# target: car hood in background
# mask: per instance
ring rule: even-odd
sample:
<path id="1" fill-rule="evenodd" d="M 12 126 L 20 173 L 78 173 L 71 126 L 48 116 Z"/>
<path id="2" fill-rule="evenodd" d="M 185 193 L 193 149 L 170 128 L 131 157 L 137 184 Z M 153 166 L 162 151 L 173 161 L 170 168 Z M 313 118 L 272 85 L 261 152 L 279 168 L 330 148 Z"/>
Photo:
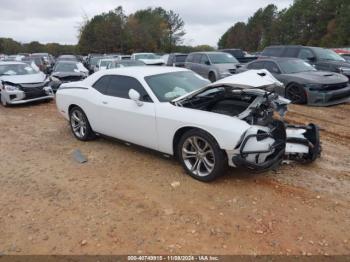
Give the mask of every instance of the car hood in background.
<path id="1" fill-rule="evenodd" d="M 53 72 L 51 75 L 51 76 L 59 78 L 64 78 L 70 76 L 75 76 L 79 77 L 79 76 L 83 77 L 86 75 L 82 72 Z"/>
<path id="2" fill-rule="evenodd" d="M 44 82 L 45 78 L 46 80 L 46 76 L 44 73 L 40 72 L 36 73 L 38 74 L 19 75 L 12 75 L 10 76 L 6 75 L 0 76 L 0 80 L 10 82 L 16 84 L 22 84 L 35 83 L 39 83 Z"/>
<path id="3" fill-rule="evenodd" d="M 143 62 L 147 65 L 159 65 L 164 64 L 164 60 L 162 59 L 138 59 L 138 60 Z"/>
<path id="4" fill-rule="evenodd" d="M 283 75 L 291 78 L 289 79 L 298 79 L 298 80 L 303 82 L 306 84 L 334 84 L 346 82 L 348 81 L 348 78 L 341 74 L 336 73 L 332 72 L 322 71 L 309 71 L 307 72 L 303 72 L 292 74 L 285 74 Z"/>
<path id="5" fill-rule="evenodd" d="M 283 86 L 283 84 L 274 77 L 269 71 L 264 69 L 260 70 L 251 70 L 238 74 L 233 75 L 222 79 L 200 89 L 194 91 L 185 95 L 172 100 L 172 102 L 176 102 L 183 99 L 192 97 L 209 89 L 214 88 L 218 86 L 223 86 L 223 85 L 238 89 L 263 89 L 273 91 L 275 87 Z"/>

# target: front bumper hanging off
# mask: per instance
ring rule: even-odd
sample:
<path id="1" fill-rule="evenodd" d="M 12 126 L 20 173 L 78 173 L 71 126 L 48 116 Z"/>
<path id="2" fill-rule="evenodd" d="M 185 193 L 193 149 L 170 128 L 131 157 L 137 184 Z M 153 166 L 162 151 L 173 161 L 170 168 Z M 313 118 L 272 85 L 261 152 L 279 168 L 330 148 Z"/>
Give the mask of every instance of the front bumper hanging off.
<path id="1" fill-rule="evenodd" d="M 283 122 L 275 121 L 270 128 L 270 132 L 263 132 L 246 135 L 240 144 L 238 152 L 232 156 L 232 164 L 237 167 L 243 167 L 258 171 L 263 171 L 275 168 L 284 161 L 296 161 L 302 163 L 308 163 L 312 162 L 320 156 L 321 151 L 319 129 L 316 125 L 310 124 L 307 126 L 299 126 L 285 125 Z M 254 150 L 247 150 L 249 147 L 249 143 L 252 146 L 262 144 L 266 144 L 264 149 Z"/>

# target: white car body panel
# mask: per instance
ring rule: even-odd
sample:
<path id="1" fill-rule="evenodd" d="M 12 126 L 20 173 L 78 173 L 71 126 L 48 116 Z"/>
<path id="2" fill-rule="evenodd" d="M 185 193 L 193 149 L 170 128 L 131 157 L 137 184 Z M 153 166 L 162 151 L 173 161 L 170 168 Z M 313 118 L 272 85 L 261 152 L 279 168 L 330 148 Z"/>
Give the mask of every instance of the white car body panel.
<path id="1" fill-rule="evenodd" d="M 69 107 L 76 104 L 84 111 L 88 118 L 92 129 L 97 133 L 109 136 L 159 151 L 170 155 L 174 154 L 173 142 L 176 132 L 183 128 L 200 128 L 213 136 L 221 149 L 226 150 L 229 165 L 235 166 L 231 157 L 241 154 L 240 150 L 251 151 L 268 151 L 264 153 L 250 153 L 246 160 L 253 162 L 264 163 L 273 152 L 275 140 L 271 137 L 260 139 L 254 136 L 261 132 L 270 134 L 271 130 L 266 126 L 248 124 L 241 115 L 233 116 L 181 106 L 181 102 L 184 98 L 193 96 L 205 90 L 220 85 L 231 86 L 242 90 L 246 88 L 262 95 L 267 92 L 256 88 L 265 88 L 280 84 L 267 70 L 249 71 L 240 75 L 226 78 L 170 102 L 159 102 L 145 80 L 147 76 L 173 72 L 190 71 L 186 69 L 173 67 L 126 67 L 97 72 L 82 81 L 63 84 L 56 94 L 56 102 L 58 110 L 69 120 Z M 138 80 L 154 102 L 142 102 L 140 106 L 134 100 L 103 95 L 92 87 L 97 80 L 104 75 L 119 75 L 132 77 Z M 303 145 L 290 143 L 287 147 L 287 151 L 293 153 L 307 153 Z M 287 136 L 305 138 L 304 133 L 306 129 L 300 128 L 296 130 L 289 128 Z M 278 98 L 276 103 L 288 104 L 289 100 Z M 243 147 L 236 148 L 246 137 L 247 142 Z M 253 137 L 248 139 L 248 135 Z"/>

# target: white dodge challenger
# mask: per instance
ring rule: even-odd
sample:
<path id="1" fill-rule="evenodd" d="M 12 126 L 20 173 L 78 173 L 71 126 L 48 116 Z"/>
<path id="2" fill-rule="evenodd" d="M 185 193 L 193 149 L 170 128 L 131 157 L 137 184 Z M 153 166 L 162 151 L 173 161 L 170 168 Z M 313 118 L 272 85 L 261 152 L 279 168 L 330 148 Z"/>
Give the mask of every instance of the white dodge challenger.
<path id="1" fill-rule="evenodd" d="M 206 80 L 192 71 L 170 67 L 130 67 L 102 71 L 94 74 L 82 81 L 63 84 L 58 90 L 56 98 L 57 108 L 69 122 L 75 138 L 84 141 L 90 140 L 99 135 L 115 138 L 175 156 L 181 163 L 189 175 L 201 181 L 210 181 L 223 174 L 227 166 L 236 167 L 240 166 L 255 170 L 266 170 L 275 167 L 286 159 L 306 163 L 314 161 L 320 154 L 319 128 L 313 124 L 306 126 L 288 126 L 283 120 L 289 101 L 274 94 L 273 89 L 281 85 L 268 71 L 263 70 L 257 71 L 253 70 L 226 78 L 211 84 Z"/>

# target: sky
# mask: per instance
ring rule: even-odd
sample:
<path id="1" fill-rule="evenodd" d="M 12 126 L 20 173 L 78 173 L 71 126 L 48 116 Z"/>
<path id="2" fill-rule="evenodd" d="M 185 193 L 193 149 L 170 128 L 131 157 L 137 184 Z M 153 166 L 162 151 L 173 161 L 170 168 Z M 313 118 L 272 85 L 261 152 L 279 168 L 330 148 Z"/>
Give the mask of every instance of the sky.
<path id="1" fill-rule="evenodd" d="M 184 38 L 184 44 L 189 45 L 193 45 L 208 44 L 212 46 L 216 46 L 219 39 L 224 32 L 231 26 L 238 21 L 242 21 L 246 22 L 249 16 L 253 15 L 256 10 L 269 4 L 273 3 L 280 9 L 287 7 L 294 1 L 292 0 L 179 0 L 0 0 L 0 37 L 9 37 L 21 42 L 26 43 L 32 41 L 38 41 L 44 43 L 48 43 L 55 42 L 63 44 L 76 44 L 78 40 L 78 29 L 82 22 L 85 15 L 90 18 L 97 14 L 111 10 L 121 5 L 127 15 L 143 8 L 160 6 L 167 10 L 172 10 L 179 14 L 184 21 L 186 34 Z"/>

